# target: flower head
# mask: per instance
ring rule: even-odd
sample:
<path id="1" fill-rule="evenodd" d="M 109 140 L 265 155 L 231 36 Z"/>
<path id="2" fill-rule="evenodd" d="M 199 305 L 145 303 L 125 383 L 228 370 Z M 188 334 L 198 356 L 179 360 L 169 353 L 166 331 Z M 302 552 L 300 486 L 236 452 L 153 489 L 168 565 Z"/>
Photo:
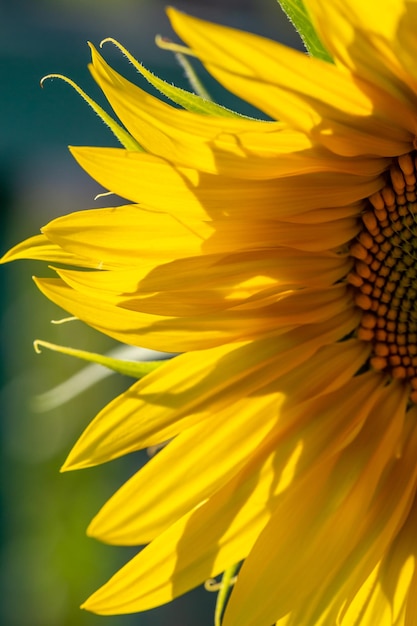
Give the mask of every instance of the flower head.
<path id="1" fill-rule="evenodd" d="M 221 84 L 271 117 L 267 122 L 232 115 L 221 107 L 199 104 L 202 111 L 178 109 L 146 93 L 113 71 L 92 46 L 92 73 L 132 140 L 128 148 L 71 148 L 81 166 L 107 190 L 129 200 L 126 206 L 75 213 L 49 223 L 42 234 L 13 249 L 6 258 L 43 258 L 81 269 L 57 269 L 57 279 L 37 279 L 38 287 L 54 302 L 95 328 L 123 342 L 181 354 L 135 384 L 106 407 L 88 427 L 69 456 L 65 469 L 88 467 L 144 447 L 170 442 L 109 500 L 90 525 L 89 534 L 112 544 L 148 545 L 85 603 L 85 608 L 104 614 L 137 612 L 165 603 L 236 563 L 243 562 L 224 617 L 224 626 L 334 626 L 417 625 L 416 583 L 417 393 L 417 84 L 416 1 L 305 0 L 313 23 L 335 63 L 327 63 L 256 36 L 202 21 L 168 9 L 174 29 Z"/>

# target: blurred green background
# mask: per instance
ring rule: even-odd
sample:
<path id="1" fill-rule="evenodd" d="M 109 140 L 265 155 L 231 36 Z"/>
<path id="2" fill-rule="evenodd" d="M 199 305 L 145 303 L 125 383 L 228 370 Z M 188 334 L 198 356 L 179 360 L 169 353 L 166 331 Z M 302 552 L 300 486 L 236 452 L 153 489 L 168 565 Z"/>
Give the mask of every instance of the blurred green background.
<path id="1" fill-rule="evenodd" d="M 54 326 L 50 321 L 66 315 L 42 297 L 31 280 L 31 274 L 45 276 L 48 271 L 43 264 L 20 262 L 0 268 L 1 294 L 1 414 L 0 623 L 4 626 L 152 626 L 168 624 L 172 626 L 212 625 L 215 597 L 201 588 L 171 604 L 137 616 L 100 617 L 79 610 L 79 604 L 136 552 L 132 549 L 106 546 L 84 536 L 86 527 L 101 505 L 147 459 L 145 452 L 82 472 L 59 474 L 59 468 L 81 431 L 103 406 L 132 382 L 117 375 L 106 378 L 64 405 L 41 411 L 35 398 L 79 372 L 83 365 L 71 358 L 46 352 L 36 356 L 31 343 L 36 338 L 95 351 L 108 351 L 117 344 L 77 322 Z M 80 170 L 66 149 L 67 145 L 115 145 L 112 136 L 70 87 L 56 80 L 39 87 L 40 77 L 54 71 L 71 77 L 105 107 L 105 103 L 88 72 L 89 52 L 85 41 L 90 40 L 97 45 L 106 35 L 115 37 L 156 74 L 187 88 L 183 73 L 170 54 L 154 46 L 155 33 L 173 37 L 162 0 L 0 0 L 0 177 L 1 253 L 25 237 L 38 233 L 39 228 L 55 216 L 73 211 L 106 204 L 93 198 L 102 190 Z M 269 36 L 292 46 L 299 46 L 299 40 L 273 0 L 176 1 L 175 7 L 201 17 Z M 106 58 L 126 76 L 141 83 L 131 66 L 110 46 L 104 50 Z M 214 95 L 227 106 L 244 107 L 219 88 Z"/>

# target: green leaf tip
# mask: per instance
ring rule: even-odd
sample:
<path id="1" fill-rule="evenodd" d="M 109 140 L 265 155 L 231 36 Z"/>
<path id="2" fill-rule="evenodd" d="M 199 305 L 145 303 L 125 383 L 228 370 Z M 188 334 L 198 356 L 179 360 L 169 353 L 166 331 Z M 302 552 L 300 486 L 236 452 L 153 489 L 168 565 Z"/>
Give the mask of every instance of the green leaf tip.
<path id="1" fill-rule="evenodd" d="M 89 96 L 71 79 L 61 74 L 48 74 L 41 79 L 40 84 L 42 88 L 46 80 L 57 78 L 70 85 L 84 100 L 98 116 L 108 127 L 112 132 L 124 148 L 131 151 L 143 151 L 143 149 L 133 137 L 124 129 L 99 105 Z"/>
<path id="2" fill-rule="evenodd" d="M 322 43 L 316 31 L 306 8 L 302 0 L 277 0 L 283 10 L 298 32 L 309 54 L 313 57 L 318 58 L 327 62 L 333 62 L 333 59 Z"/>
<path id="3" fill-rule="evenodd" d="M 154 88 L 176 104 L 189 111 L 194 113 L 211 115 L 219 117 L 243 117 L 239 114 L 210 100 L 207 100 L 199 95 L 185 90 L 170 84 L 158 77 L 148 70 L 131 55 L 119 42 L 110 37 L 103 40 L 100 44 L 101 48 L 106 43 L 111 43 L 120 50 L 125 57 L 130 61 L 135 68 Z M 185 54 L 187 50 L 185 47 L 181 47 L 180 53 Z M 168 49 L 166 45 L 164 49 Z"/>
<path id="4" fill-rule="evenodd" d="M 103 366 L 118 373 L 138 379 L 155 370 L 163 364 L 165 360 L 151 361 L 133 361 L 118 359 L 100 354 L 59 345 L 40 340 L 34 340 L 34 348 L 37 353 L 41 353 L 41 348 L 44 348 L 83 360 Z"/>

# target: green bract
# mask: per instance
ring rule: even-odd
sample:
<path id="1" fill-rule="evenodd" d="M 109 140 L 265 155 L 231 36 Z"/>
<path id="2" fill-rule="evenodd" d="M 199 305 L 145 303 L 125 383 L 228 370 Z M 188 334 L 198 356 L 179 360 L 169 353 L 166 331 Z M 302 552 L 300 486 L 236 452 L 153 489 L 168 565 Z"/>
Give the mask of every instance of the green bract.
<path id="1" fill-rule="evenodd" d="M 302 39 L 307 50 L 311 56 L 330 62 L 334 61 L 323 45 L 316 32 L 306 9 L 302 0 L 278 0 L 281 7 L 293 24 Z"/>
<path id="2" fill-rule="evenodd" d="M 139 379 L 157 368 L 165 362 L 163 360 L 155 361 L 146 361 L 138 362 L 118 359 L 96 353 L 58 345 L 40 340 L 36 340 L 34 344 L 35 349 L 39 354 L 41 346 L 42 347 L 100 365 L 124 375 Z"/>

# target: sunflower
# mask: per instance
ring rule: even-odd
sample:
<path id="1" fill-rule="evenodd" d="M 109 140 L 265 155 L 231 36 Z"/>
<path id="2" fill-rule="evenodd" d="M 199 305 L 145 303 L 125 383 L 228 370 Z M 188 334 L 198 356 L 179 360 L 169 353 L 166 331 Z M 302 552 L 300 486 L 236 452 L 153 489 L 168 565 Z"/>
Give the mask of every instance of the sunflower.
<path id="1" fill-rule="evenodd" d="M 145 92 L 111 69 L 93 46 L 91 72 L 123 125 L 127 148 L 71 148 L 76 161 L 103 187 L 129 201 L 125 206 L 79 212 L 51 221 L 41 234 L 12 249 L 4 260 L 29 257 L 73 267 L 57 270 L 58 278 L 35 281 L 47 297 L 92 327 L 126 343 L 179 354 L 108 404 L 88 427 L 68 457 L 64 469 L 76 469 L 102 463 L 144 447 L 170 442 L 106 502 L 89 527 L 89 534 L 113 545 L 147 545 L 83 605 L 100 614 L 132 613 L 161 605 L 238 563 L 242 563 L 224 617 L 223 626 L 395 626 L 417 625 L 417 499 L 417 63 L 417 2 L 409 0 L 305 0 L 311 20 L 333 63 L 313 58 L 263 38 L 196 19 L 169 8 L 168 13 L 175 31 L 220 84 L 267 115 L 271 121 L 251 119 L 207 103 L 201 111 L 179 109 Z"/>

